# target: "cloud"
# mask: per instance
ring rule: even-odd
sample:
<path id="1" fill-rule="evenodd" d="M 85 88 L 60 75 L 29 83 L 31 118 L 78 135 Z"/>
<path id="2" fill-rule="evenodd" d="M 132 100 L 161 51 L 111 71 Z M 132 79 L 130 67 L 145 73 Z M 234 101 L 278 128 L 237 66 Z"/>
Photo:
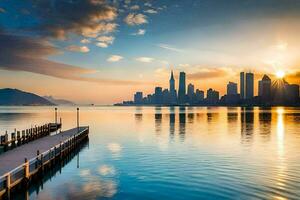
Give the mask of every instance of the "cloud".
<path id="1" fill-rule="evenodd" d="M 0 13 L 5 13 L 7 11 L 5 9 L 0 7 Z"/>
<path id="2" fill-rule="evenodd" d="M 65 48 L 69 51 L 77 52 L 86 53 L 90 51 L 90 49 L 86 46 L 81 46 L 71 45 Z"/>
<path id="3" fill-rule="evenodd" d="M 96 43 L 97 46 L 102 48 L 106 48 L 110 45 L 113 44 L 115 38 L 112 36 L 101 36 L 96 39 L 96 40 L 100 42 Z"/>
<path id="4" fill-rule="evenodd" d="M 116 29 L 117 25 L 111 22 L 116 19 L 117 15 L 117 9 L 103 0 L 83 0 L 81 1 L 33 1 L 32 12 L 36 14 L 38 25 L 34 30 L 38 32 L 42 35 L 48 36 L 61 39 L 65 39 L 70 33 L 74 33 L 88 37 L 96 37 L 100 34 L 105 33 L 112 32 Z"/>
<path id="5" fill-rule="evenodd" d="M 151 63 L 154 59 L 155 58 L 145 57 L 139 57 L 135 59 L 137 61 L 147 63 Z"/>
<path id="6" fill-rule="evenodd" d="M 117 62 L 123 59 L 123 57 L 118 55 L 112 55 L 106 60 L 109 62 Z"/>
<path id="7" fill-rule="evenodd" d="M 184 50 L 176 48 L 172 46 L 167 44 L 161 44 L 163 43 L 157 45 L 157 46 L 164 49 L 176 52 L 184 52 Z"/>
<path id="8" fill-rule="evenodd" d="M 103 48 L 107 48 L 108 46 L 108 44 L 103 42 L 100 42 L 96 43 L 96 46 Z"/>
<path id="9" fill-rule="evenodd" d="M 89 39 L 84 38 L 84 40 L 83 38 L 80 42 L 84 44 L 87 44 L 91 42 Z"/>
<path id="10" fill-rule="evenodd" d="M 26 36 L 21 36 L 9 35 L 0 31 L 0 40 L 1 48 L 5 49 L 5 51 L 0 51 L 0 69 L 3 70 L 16 71 L 29 72 L 64 79 L 80 81 L 92 82 L 102 84 L 118 85 L 122 85 L 149 84 L 147 83 L 138 81 L 124 80 L 104 79 L 89 77 L 86 75 L 92 74 L 96 72 L 96 70 L 83 68 L 81 67 L 65 64 L 53 61 L 47 59 L 48 56 L 63 53 L 55 47 L 50 43 L 42 39 L 25 37 Z"/>
<path id="11" fill-rule="evenodd" d="M 125 19 L 124 18 L 125 23 L 126 23 L 131 26 L 144 24 L 147 23 L 148 23 L 147 18 L 145 15 L 141 14 L 136 14 L 130 13 L 130 15 L 129 13 Z"/>
<path id="12" fill-rule="evenodd" d="M 145 29 L 139 29 L 137 32 L 132 34 L 133 35 L 140 36 L 138 35 L 143 35 L 147 32 L 146 31 Z"/>
<path id="13" fill-rule="evenodd" d="M 150 14 L 157 14 L 158 12 L 156 10 L 152 9 L 147 9 L 149 10 L 145 10 L 144 12 Z"/>
<path id="14" fill-rule="evenodd" d="M 141 8 L 137 5 L 134 5 L 129 8 L 132 10 L 139 10 Z"/>

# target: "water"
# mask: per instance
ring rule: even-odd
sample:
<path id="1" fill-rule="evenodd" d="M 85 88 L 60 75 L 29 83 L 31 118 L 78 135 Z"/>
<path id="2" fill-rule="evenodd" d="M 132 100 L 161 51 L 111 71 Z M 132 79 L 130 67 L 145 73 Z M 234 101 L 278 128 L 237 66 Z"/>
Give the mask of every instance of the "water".
<path id="1" fill-rule="evenodd" d="M 189 107 L 185 108 L 151 107 L 82 107 L 80 113 L 80 125 L 90 125 L 89 143 L 80 150 L 79 156 L 75 156 L 61 169 L 61 173 L 52 174 L 44 183 L 30 188 L 28 192 L 30 199 L 182 199 L 300 199 L 300 108 L 250 108 L 246 109 L 218 107 L 206 108 Z M 27 128 L 32 125 L 45 123 L 54 120 L 54 108 L 48 107 L 0 107 L 0 131 Z M 72 107 L 60 107 L 58 116 L 63 118 L 63 130 L 76 126 L 76 109 Z"/>

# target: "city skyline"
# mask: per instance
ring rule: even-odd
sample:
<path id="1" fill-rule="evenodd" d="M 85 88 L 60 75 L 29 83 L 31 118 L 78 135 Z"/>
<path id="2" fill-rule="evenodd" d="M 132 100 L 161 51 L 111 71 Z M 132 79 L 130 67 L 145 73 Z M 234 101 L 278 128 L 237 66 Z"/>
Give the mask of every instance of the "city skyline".
<path id="1" fill-rule="evenodd" d="M 266 74 L 275 75 L 279 71 L 285 71 L 287 81 L 300 84 L 299 72 L 300 56 L 298 49 L 300 42 L 299 36 L 300 30 L 298 23 L 300 16 L 299 12 L 300 6 L 299 2 L 294 0 L 281 1 L 255 0 L 250 2 L 231 0 L 222 2 L 207 0 L 202 1 L 156 0 L 135 1 L 123 0 L 118 1 L 108 0 L 50 1 L 32 1 L 2 0 L 0 4 L 0 40 L 2 47 L 6 51 L 0 51 L 0 88 L 16 88 L 46 96 L 50 95 L 62 99 L 68 99 L 78 103 L 111 104 L 130 97 L 131 92 L 142 90 L 150 93 L 155 85 L 164 86 L 168 85 L 169 71 L 173 69 L 175 74 L 181 71 L 186 71 L 186 78 L 195 85 L 201 85 L 202 90 L 207 90 L 211 86 L 223 94 L 227 91 L 223 86 L 229 81 L 238 82 L 237 74 L 241 71 L 250 71 L 261 75 Z M 255 92 L 259 91 L 256 85 Z"/>
<path id="2" fill-rule="evenodd" d="M 176 92 L 174 75 L 173 70 L 170 72 L 169 89 L 158 86 L 154 87 L 154 93 L 144 95 L 143 91 L 137 91 L 134 95 L 133 100 L 124 101 L 120 103 L 113 104 L 118 106 L 121 105 L 125 106 L 138 105 L 150 105 L 173 106 L 183 105 L 200 106 L 268 106 L 291 105 L 298 106 L 300 102 L 299 89 L 299 85 L 287 82 L 285 79 L 283 71 L 276 74 L 276 79 L 272 81 L 268 75 L 264 74 L 262 78 L 255 84 L 254 79 L 255 75 L 251 72 L 240 72 L 240 79 L 239 84 L 231 81 L 227 82 L 226 93 L 220 96 L 220 92 L 211 87 L 207 90 L 205 96 L 205 91 L 201 90 L 187 80 L 186 79 L 186 75 L 183 71 L 179 73 L 178 93 Z M 253 92 L 256 84 L 258 88 L 257 95 Z M 238 89 L 238 84 L 239 86 L 239 92 Z"/>

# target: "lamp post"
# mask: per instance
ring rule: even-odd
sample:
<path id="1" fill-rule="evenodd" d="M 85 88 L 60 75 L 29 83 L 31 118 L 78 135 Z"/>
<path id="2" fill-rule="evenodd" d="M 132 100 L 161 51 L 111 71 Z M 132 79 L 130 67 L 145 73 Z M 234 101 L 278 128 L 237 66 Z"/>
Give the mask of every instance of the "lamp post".
<path id="1" fill-rule="evenodd" d="M 57 106 L 55 109 L 55 122 L 57 125 Z"/>
<path id="2" fill-rule="evenodd" d="M 77 130 L 79 133 L 79 108 L 77 108 Z"/>

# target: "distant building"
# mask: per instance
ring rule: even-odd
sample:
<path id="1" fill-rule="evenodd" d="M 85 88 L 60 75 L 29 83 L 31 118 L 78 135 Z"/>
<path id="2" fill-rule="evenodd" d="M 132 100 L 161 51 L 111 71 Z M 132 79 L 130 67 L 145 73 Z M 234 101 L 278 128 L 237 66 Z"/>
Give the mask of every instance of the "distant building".
<path id="1" fill-rule="evenodd" d="M 237 83 L 229 82 L 227 85 L 227 95 L 237 95 Z"/>
<path id="2" fill-rule="evenodd" d="M 207 90 L 207 103 L 211 104 L 215 104 L 218 103 L 219 99 L 219 92 L 214 90 L 210 88 L 211 89 Z"/>
<path id="3" fill-rule="evenodd" d="M 163 97 L 162 88 L 160 87 L 155 87 L 155 95 L 154 93 L 155 97 L 155 104 L 158 104 L 159 105 L 163 104 Z"/>
<path id="4" fill-rule="evenodd" d="M 196 100 L 196 103 L 199 103 L 204 101 L 204 91 L 202 91 L 198 89 L 197 88 L 195 96 Z"/>
<path id="5" fill-rule="evenodd" d="M 271 102 L 271 87 L 272 83 L 270 78 L 266 75 L 264 75 L 262 79 L 262 80 L 259 81 L 258 86 L 259 87 L 258 90 L 258 96 L 259 96 L 261 101 L 263 104 L 267 104 Z"/>
<path id="6" fill-rule="evenodd" d="M 142 104 L 143 102 L 143 92 L 136 92 L 134 95 L 134 103 L 137 104 Z"/>
<path id="7" fill-rule="evenodd" d="M 242 72 L 240 74 L 240 97 L 241 99 L 245 99 L 245 74 L 246 73 Z"/>
<path id="8" fill-rule="evenodd" d="M 168 103 L 172 104 L 172 105 L 177 103 L 177 95 L 175 87 L 175 80 L 173 75 L 173 71 L 172 70 L 171 75 L 169 82 L 169 98 L 170 102 Z"/>
<path id="9" fill-rule="evenodd" d="M 180 72 L 179 83 L 178 97 L 178 101 L 180 104 L 184 104 L 186 99 L 186 76 L 185 72 Z"/>
<path id="10" fill-rule="evenodd" d="M 190 83 L 191 84 L 188 84 L 187 94 L 188 98 L 188 103 L 192 104 L 193 102 L 194 104 L 195 98 L 194 85 Z"/>
<path id="11" fill-rule="evenodd" d="M 246 99 L 252 99 L 254 96 L 254 74 L 252 73 L 246 73 L 246 85 L 245 89 L 246 87 L 245 93 L 246 91 L 245 97 L 246 95 Z"/>
<path id="12" fill-rule="evenodd" d="M 168 89 L 164 89 L 162 93 L 163 97 L 162 96 L 163 100 L 162 102 L 164 103 L 162 104 L 168 105 L 166 104 L 170 104 L 170 93 Z"/>
<path id="13" fill-rule="evenodd" d="M 287 102 L 291 104 L 295 104 L 295 103 L 299 102 L 299 85 L 295 84 L 287 84 L 287 89 L 286 87 L 287 93 L 287 99 L 286 97 Z"/>

